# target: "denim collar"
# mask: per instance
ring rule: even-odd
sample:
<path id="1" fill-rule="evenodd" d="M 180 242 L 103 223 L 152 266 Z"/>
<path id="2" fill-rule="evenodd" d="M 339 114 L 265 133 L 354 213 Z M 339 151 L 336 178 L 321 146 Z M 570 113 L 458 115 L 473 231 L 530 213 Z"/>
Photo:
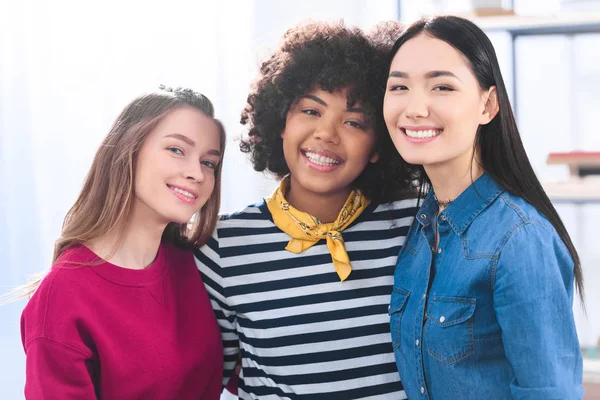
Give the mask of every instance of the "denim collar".
<path id="1" fill-rule="evenodd" d="M 461 235 L 469 226 L 472 221 L 491 203 L 504 191 L 487 173 L 484 173 L 441 212 L 438 217 L 446 220 L 457 235 Z M 438 211 L 438 205 L 433 196 L 433 189 L 427 194 L 417 216 L 417 219 L 424 227 L 430 224 Z"/>

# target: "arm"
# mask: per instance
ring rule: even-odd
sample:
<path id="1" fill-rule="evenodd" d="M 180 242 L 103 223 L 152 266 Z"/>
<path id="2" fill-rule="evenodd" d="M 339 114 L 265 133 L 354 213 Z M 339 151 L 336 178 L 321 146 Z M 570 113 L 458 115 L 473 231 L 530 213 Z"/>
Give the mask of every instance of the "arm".
<path id="1" fill-rule="evenodd" d="M 194 252 L 196 264 L 200 272 L 210 298 L 213 309 L 220 327 L 223 342 L 224 358 L 224 362 L 223 385 L 225 386 L 234 372 L 239 351 L 239 338 L 236 326 L 236 317 L 235 310 L 229 306 L 225 292 L 222 270 L 220 263 L 218 237 L 216 232 L 206 245 Z"/>
<path id="2" fill-rule="evenodd" d="M 582 359 L 573 317 L 573 262 L 566 248 L 556 233 L 548 227 L 538 223 L 527 223 L 512 232 L 502 248 L 492 279 L 494 287 L 494 307 L 497 319 L 501 327 L 505 353 L 513 369 L 515 377 L 511 383 L 511 391 L 514 399 L 560 399 L 565 400 L 582 398 Z"/>
<path id="3" fill-rule="evenodd" d="M 228 392 L 237 396 L 238 394 L 238 385 L 239 375 L 241 367 L 241 360 L 238 359 L 238 361 L 235 368 L 234 373 L 229 380 L 227 384 L 226 389 Z"/>
<path id="4" fill-rule="evenodd" d="M 96 399 L 96 394 L 92 378 L 93 374 L 93 368 L 90 356 L 77 349 L 47 338 L 40 337 L 29 341 L 25 347 L 26 357 L 26 373 L 25 396 L 27 400 L 75 400 L 79 399 L 83 400 Z"/>

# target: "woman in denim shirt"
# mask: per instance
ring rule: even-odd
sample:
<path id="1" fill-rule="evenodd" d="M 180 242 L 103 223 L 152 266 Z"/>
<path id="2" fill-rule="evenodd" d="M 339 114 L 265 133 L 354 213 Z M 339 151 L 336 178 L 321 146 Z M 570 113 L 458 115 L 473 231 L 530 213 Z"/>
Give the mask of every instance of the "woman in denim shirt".
<path id="1" fill-rule="evenodd" d="M 457 17 L 438 17 L 413 23 L 398 39 L 393 49 L 384 105 L 384 116 L 396 148 L 407 162 L 423 166 L 424 178 L 421 188 L 430 188 L 398 258 L 390 310 L 391 329 L 396 362 L 409 399 L 582 399 L 582 360 L 572 312 L 574 281 L 583 298 L 582 271 L 577 253 L 562 222 L 536 177 L 526 155 L 514 118 L 492 44 L 484 33 L 471 22 Z"/>

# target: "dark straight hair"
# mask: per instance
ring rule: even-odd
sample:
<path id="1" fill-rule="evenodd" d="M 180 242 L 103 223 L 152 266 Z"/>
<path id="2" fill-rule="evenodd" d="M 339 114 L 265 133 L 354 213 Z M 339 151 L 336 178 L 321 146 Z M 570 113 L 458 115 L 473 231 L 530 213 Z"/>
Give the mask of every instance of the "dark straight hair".
<path id="1" fill-rule="evenodd" d="M 389 61 L 390 65 L 399 48 L 407 41 L 422 33 L 446 42 L 460 52 L 466 59 L 482 90 L 495 86 L 498 98 L 499 112 L 489 124 L 480 126 L 475 139 L 475 146 L 480 149 L 482 167 L 498 184 L 511 194 L 522 198 L 533 206 L 550 221 L 568 249 L 574 263 L 574 273 L 575 281 L 582 305 L 584 307 L 584 286 L 580 258 L 563 223 L 535 174 L 524 148 L 515 120 L 493 45 L 485 33 L 476 25 L 468 20 L 453 16 L 441 16 L 417 21 L 408 27 L 399 37 L 392 48 Z M 420 185 L 423 191 L 430 183 L 423 169 L 420 178 Z"/>

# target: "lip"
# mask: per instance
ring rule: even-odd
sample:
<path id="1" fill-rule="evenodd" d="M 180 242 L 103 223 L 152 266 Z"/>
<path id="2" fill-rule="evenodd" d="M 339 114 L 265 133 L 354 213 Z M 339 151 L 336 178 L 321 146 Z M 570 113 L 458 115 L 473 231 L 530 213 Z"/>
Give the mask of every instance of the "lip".
<path id="1" fill-rule="evenodd" d="M 167 184 L 166 186 L 168 187 L 175 197 L 176 197 L 182 202 L 189 205 L 190 204 L 195 204 L 197 200 L 198 196 L 198 193 L 192 189 L 189 188 L 184 186 L 173 185 Z M 191 198 L 184 195 L 173 190 L 176 188 L 187 191 L 193 195 L 194 195 L 194 198 Z"/>
<path id="2" fill-rule="evenodd" d="M 443 133 L 443 129 L 435 126 L 399 126 L 398 128 L 402 134 L 405 140 L 412 143 L 428 143 L 433 141 L 439 137 Z M 431 130 L 438 131 L 442 131 L 438 135 L 428 138 L 417 138 L 411 137 L 406 134 L 406 129 L 413 131 L 427 131 Z"/>
<path id="3" fill-rule="evenodd" d="M 309 148 L 307 149 L 301 149 L 301 154 L 303 159 L 308 166 L 310 168 L 320 172 L 330 172 L 335 170 L 341 166 L 345 161 L 338 155 L 330 151 L 322 149 Z M 307 157 L 306 152 L 317 154 L 322 156 L 330 158 L 338 162 L 337 164 L 325 165 L 317 164 Z"/>
<path id="4" fill-rule="evenodd" d="M 407 129 L 409 130 L 416 131 L 436 130 L 443 130 L 442 128 L 435 126 L 414 126 L 403 125 L 399 126 L 399 128 L 404 131 Z"/>
<path id="5" fill-rule="evenodd" d="M 186 186 L 182 186 L 176 185 L 168 184 L 166 185 L 172 188 L 176 188 L 187 191 L 188 192 L 192 194 L 197 198 L 199 196 L 198 192 Z"/>
<path id="6" fill-rule="evenodd" d="M 338 165 L 344 162 L 343 158 L 337 154 L 329 150 L 313 147 L 309 147 L 307 148 L 302 148 L 301 151 L 303 155 L 307 152 L 315 153 L 316 154 L 333 159 L 339 163 Z"/>

